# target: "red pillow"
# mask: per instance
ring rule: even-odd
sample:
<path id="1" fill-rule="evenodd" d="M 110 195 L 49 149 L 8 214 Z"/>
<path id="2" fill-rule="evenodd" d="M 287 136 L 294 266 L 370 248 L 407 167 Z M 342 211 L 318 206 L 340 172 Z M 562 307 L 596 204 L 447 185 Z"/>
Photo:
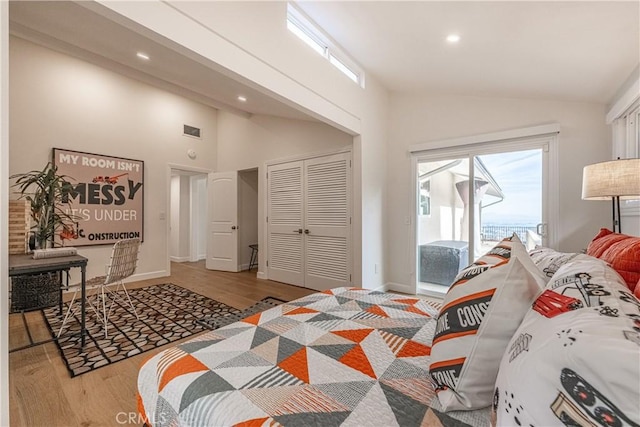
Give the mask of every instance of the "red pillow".
<path id="1" fill-rule="evenodd" d="M 587 248 L 587 254 L 601 259 L 608 263 L 622 276 L 630 290 L 633 291 L 640 280 L 640 238 L 612 232 L 606 228 L 602 228 L 589 244 Z"/>

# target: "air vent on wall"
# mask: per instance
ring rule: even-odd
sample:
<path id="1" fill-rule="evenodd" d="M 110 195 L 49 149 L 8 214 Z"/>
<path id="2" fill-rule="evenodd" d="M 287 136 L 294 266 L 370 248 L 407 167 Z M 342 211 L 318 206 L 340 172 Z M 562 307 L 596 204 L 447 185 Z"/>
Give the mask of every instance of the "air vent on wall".
<path id="1" fill-rule="evenodd" d="M 189 136 L 199 138 L 201 137 L 201 129 L 196 127 L 190 126 L 185 124 L 183 134 Z"/>

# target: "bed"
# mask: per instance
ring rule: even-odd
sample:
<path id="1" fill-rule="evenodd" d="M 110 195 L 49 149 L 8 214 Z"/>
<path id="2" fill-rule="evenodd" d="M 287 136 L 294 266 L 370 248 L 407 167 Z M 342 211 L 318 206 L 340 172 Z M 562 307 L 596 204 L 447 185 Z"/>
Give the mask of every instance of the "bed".
<path id="1" fill-rule="evenodd" d="M 141 368 L 138 380 L 138 409 L 148 425 L 229 426 L 308 426 L 312 425 L 377 426 L 445 426 L 488 425 L 488 410 L 482 413 L 445 414 L 430 406 L 432 400 L 437 404 L 428 372 L 430 350 L 439 304 L 421 299 L 355 288 L 337 288 L 286 303 L 203 335 L 153 356 Z"/>

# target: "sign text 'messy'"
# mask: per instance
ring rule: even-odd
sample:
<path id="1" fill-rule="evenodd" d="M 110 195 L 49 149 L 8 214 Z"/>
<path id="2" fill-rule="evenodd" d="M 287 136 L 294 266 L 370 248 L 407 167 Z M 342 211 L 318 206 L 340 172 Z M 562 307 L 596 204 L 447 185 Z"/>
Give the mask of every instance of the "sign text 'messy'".
<path id="1" fill-rule="evenodd" d="M 57 237 L 70 240 L 69 245 L 78 246 L 113 243 L 124 238 L 143 237 L 143 203 L 144 181 L 144 161 L 58 149 L 54 149 L 54 163 L 58 168 L 58 173 L 69 176 L 72 189 L 68 198 L 72 205 L 69 211 L 77 220 L 78 226 L 74 233 L 67 231 Z"/>

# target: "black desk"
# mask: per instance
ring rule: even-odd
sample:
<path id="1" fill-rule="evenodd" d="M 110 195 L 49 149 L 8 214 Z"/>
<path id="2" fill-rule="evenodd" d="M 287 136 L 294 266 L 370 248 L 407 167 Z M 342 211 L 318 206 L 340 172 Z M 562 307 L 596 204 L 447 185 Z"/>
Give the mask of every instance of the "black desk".
<path id="1" fill-rule="evenodd" d="M 81 270 L 81 346 L 84 347 L 86 331 L 85 318 L 86 286 L 86 268 L 88 259 L 79 255 L 52 258 L 38 259 L 33 259 L 32 254 L 26 254 L 22 255 L 9 255 L 9 277 L 37 273 L 60 272 L 79 267 Z M 10 351 L 21 350 L 32 346 L 18 348 Z"/>

